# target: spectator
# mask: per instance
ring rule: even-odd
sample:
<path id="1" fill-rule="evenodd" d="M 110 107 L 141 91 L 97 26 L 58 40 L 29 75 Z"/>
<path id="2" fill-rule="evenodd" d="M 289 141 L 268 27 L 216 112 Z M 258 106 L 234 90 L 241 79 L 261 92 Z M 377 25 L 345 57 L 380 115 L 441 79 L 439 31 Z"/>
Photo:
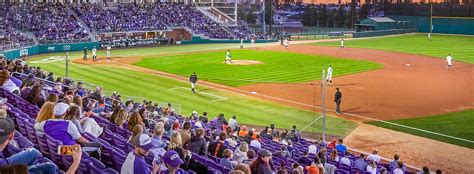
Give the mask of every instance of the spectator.
<path id="1" fill-rule="evenodd" d="M 292 172 L 290 173 L 295 174 L 304 174 L 303 169 L 303 167 L 297 163 L 293 163 L 292 168 Z"/>
<path id="2" fill-rule="evenodd" d="M 242 162 L 243 163 L 249 165 L 251 164 L 256 155 L 255 151 L 251 149 L 250 148 L 248 152 L 247 150 L 247 159 Z"/>
<path id="3" fill-rule="evenodd" d="M 82 128 L 79 120 L 80 118 L 81 112 L 80 114 L 80 109 L 77 105 L 73 104 L 69 107 L 69 108 L 65 115 L 64 119 L 67 120 L 71 121 L 76 127 L 79 132 L 79 133 L 83 134 L 84 132 L 83 128 Z"/>
<path id="4" fill-rule="evenodd" d="M 144 126 L 144 125 L 143 121 L 139 113 L 137 112 L 133 112 L 128 121 L 128 125 L 127 126 L 130 131 L 132 131 L 132 130 L 135 126 L 136 125 L 140 125 Z"/>
<path id="5" fill-rule="evenodd" d="M 377 150 L 373 150 L 372 154 L 368 155 L 367 159 L 370 160 L 377 162 L 375 163 L 380 163 L 381 158 L 378 154 Z"/>
<path id="6" fill-rule="evenodd" d="M 240 128 L 240 132 L 239 130 L 238 135 L 240 137 L 246 137 L 247 136 L 249 132 L 248 128 L 244 125 Z"/>
<path id="7" fill-rule="evenodd" d="M 367 164 L 364 160 L 365 158 L 365 154 L 362 154 L 361 152 L 360 157 L 359 159 L 358 157 L 358 159 L 354 161 L 354 163 L 353 167 L 359 169 L 363 171 L 367 168 Z"/>
<path id="8" fill-rule="evenodd" d="M 218 116 L 217 122 L 222 125 L 223 124 L 229 125 L 228 124 L 228 123 L 226 119 L 224 118 L 224 114 L 222 113 L 221 112 Z"/>
<path id="9" fill-rule="evenodd" d="M 280 151 L 274 153 L 274 156 L 290 157 L 291 157 L 291 155 L 289 151 L 288 151 L 286 146 L 284 145 L 283 144 L 280 148 Z"/>
<path id="10" fill-rule="evenodd" d="M 438 171 L 437 169 L 435 173 L 438 174 L 442 174 L 442 171 L 438 169 Z"/>
<path id="11" fill-rule="evenodd" d="M 182 140 L 183 145 L 185 148 L 187 144 L 191 138 L 191 134 L 190 129 L 191 129 L 191 125 L 187 120 L 185 123 L 184 121 L 183 128 L 177 132 L 180 133 Z"/>
<path id="12" fill-rule="evenodd" d="M 252 132 L 254 131 L 249 131 L 247 135 L 244 137 L 244 141 L 248 143 L 249 145 L 250 143 L 253 139 L 254 138 L 252 138 L 254 133 Z"/>
<path id="13" fill-rule="evenodd" d="M 371 173 L 372 174 L 377 174 L 377 166 L 375 161 L 370 161 L 370 164 L 366 167 L 366 171 Z"/>
<path id="14" fill-rule="evenodd" d="M 423 166 L 422 170 L 417 173 L 420 174 L 430 174 L 430 171 L 428 167 L 427 166 Z"/>
<path id="15" fill-rule="evenodd" d="M 343 139 L 339 139 L 337 145 L 335 146 L 336 150 L 338 150 L 340 152 L 345 153 L 346 151 L 346 146 L 343 145 Z"/>
<path id="16" fill-rule="evenodd" d="M 312 162 L 312 160 L 308 158 L 308 153 L 309 152 L 305 151 L 303 152 L 303 156 L 298 159 L 298 163 L 304 166 L 310 166 Z"/>
<path id="17" fill-rule="evenodd" d="M 39 107 L 41 107 L 44 103 L 45 102 L 44 99 L 41 94 L 42 90 L 42 87 L 39 85 L 35 85 L 31 90 L 30 94 L 26 99 L 28 102 Z"/>
<path id="18" fill-rule="evenodd" d="M 211 143 L 208 148 L 208 151 L 210 155 L 215 157 L 222 158 L 223 156 L 223 151 L 226 149 L 228 149 L 228 146 L 225 145 L 224 142 L 226 138 L 226 134 L 225 132 L 221 132 L 219 135 L 219 140 Z"/>
<path id="19" fill-rule="evenodd" d="M 340 164 L 343 164 L 348 166 L 352 166 L 351 163 L 350 158 L 349 160 L 350 155 L 347 151 L 342 158 L 340 160 Z"/>
<path id="20" fill-rule="evenodd" d="M 125 110 L 121 109 L 120 109 L 117 114 L 114 122 L 115 124 L 116 125 L 121 128 L 126 129 L 128 127 L 127 120 L 127 112 Z"/>
<path id="21" fill-rule="evenodd" d="M 50 93 L 47 98 L 46 102 L 50 102 L 57 103 L 59 100 L 58 95 L 53 93 Z"/>
<path id="22" fill-rule="evenodd" d="M 167 150 L 172 150 L 178 153 L 180 158 L 183 160 L 185 159 L 184 150 L 182 147 L 182 140 L 180 134 L 175 132 L 176 133 L 173 133 L 170 139 L 170 142 L 167 148 Z"/>
<path id="23" fill-rule="evenodd" d="M 251 173 L 258 174 L 272 174 L 272 171 L 270 165 L 271 154 L 268 150 L 264 149 L 263 149 L 258 152 L 258 158 L 254 160 L 250 166 L 251 170 Z"/>
<path id="24" fill-rule="evenodd" d="M 251 174 L 250 171 L 250 169 L 248 165 L 246 164 L 239 163 L 234 169 L 234 171 L 240 171 L 244 174 Z"/>
<path id="25" fill-rule="evenodd" d="M 119 113 L 122 109 L 122 107 L 120 106 L 115 106 L 113 111 L 111 115 L 107 118 L 109 118 L 109 121 L 114 122 L 115 122 L 117 118 Z"/>
<path id="26" fill-rule="evenodd" d="M 328 148 L 335 149 L 336 148 L 337 140 L 333 139 L 327 146 Z"/>
<path id="27" fill-rule="evenodd" d="M 14 138 L 15 125 L 14 121 L 8 118 L 0 118 L 0 150 L 2 151 L 0 154 L 0 166 L 8 165 L 24 164 L 28 165 L 28 171 L 32 173 L 56 173 L 56 166 L 50 163 L 36 164 L 34 163 L 38 157 L 41 157 L 41 153 L 37 150 L 33 148 L 26 149 L 7 158 L 3 157 L 3 151 L 10 143 Z"/>
<path id="28" fill-rule="evenodd" d="M 140 134 L 143 134 L 144 133 L 144 129 L 143 126 L 140 125 L 136 125 L 132 130 L 132 134 L 129 138 L 128 143 L 132 143 L 131 142 L 133 138 L 134 137 Z"/>
<path id="29" fill-rule="evenodd" d="M 149 155 L 148 154 L 149 150 L 154 147 L 153 146 L 151 142 L 151 138 L 148 135 L 144 134 L 140 134 L 132 138 L 131 144 L 134 146 L 134 150 L 128 154 L 122 166 L 120 174 L 147 174 L 152 173 L 152 172 L 145 161 L 145 157 Z M 159 169 L 159 165 L 155 163 L 153 163 L 153 173 L 157 173 Z M 177 157 L 176 158 L 180 160 L 182 160 Z M 165 156 L 164 159 L 165 161 Z M 168 159 L 169 161 L 169 156 Z"/>
<path id="30" fill-rule="evenodd" d="M 229 126 L 232 130 L 232 132 L 237 131 L 238 125 L 238 123 L 236 119 L 236 115 L 232 115 L 234 116 L 229 120 Z"/>
<path id="31" fill-rule="evenodd" d="M 165 148 L 166 146 L 166 142 L 162 139 L 164 132 L 164 127 L 163 123 L 159 122 L 158 122 L 155 127 L 155 130 L 154 135 L 151 140 L 153 145 L 154 145 L 154 148 Z"/>
<path id="32" fill-rule="evenodd" d="M 259 136 L 260 134 L 260 137 L 265 138 L 269 138 L 270 139 L 273 137 L 269 134 L 268 133 L 269 127 L 267 126 L 260 132 Z"/>
<path id="33" fill-rule="evenodd" d="M 199 155 L 207 156 L 207 150 L 206 145 L 207 143 L 204 137 L 205 131 L 203 128 L 197 128 L 195 132 L 196 132 L 189 142 L 188 146 L 188 150 Z"/>
<path id="34" fill-rule="evenodd" d="M 199 120 L 203 123 L 208 123 L 207 112 L 203 112 L 203 115 L 199 117 Z"/>
<path id="35" fill-rule="evenodd" d="M 159 172 L 162 174 L 181 174 L 186 173 L 184 170 L 180 169 L 180 166 L 184 164 L 184 162 L 180 157 L 180 156 L 177 152 L 172 150 L 168 150 L 164 155 L 163 157 L 163 161 L 167 169 L 163 171 Z"/>
<path id="36" fill-rule="evenodd" d="M 329 160 L 339 162 L 340 160 L 338 155 L 338 151 L 337 150 L 333 150 L 330 155 L 329 158 Z"/>
<path id="37" fill-rule="evenodd" d="M 43 124 L 44 124 L 45 121 L 52 119 L 54 119 L 54 110 L 55 104 L 51 102 L 46 102 L 41 108 L 36 118 L 36 122 L 34 126 L 35 129 L 37 133 L 42 134 L 44 134 L 44 132 L 40 125 Z"/>
<path id="38" fill-rule="evenodd" d="M 308 151 L 306 151 L 310 154 L 315 154 L 313 155 L 317 154 L 318 147 L 317 146 L 319 142 L 317 141 L 316 141 L 308 147 Z"/>
<path id="39" fill-rule="evenodd" d="M 390 162 L 389 167 L 390 170 L 392 170 L 396 168 L 398 164 L 399 159 L 399 155 L 397 154 L 394 155 L 394 160 Z"/>
<path id="40" fill-rule="evenodd" d="M 234 160 L 240 163 L 244 162 L 243 161 L 248 159 L 247 157 L 247 153 L 249 149 L 248 148 L 248 144 L 245 142 L 241 142 L 240 147 L 235 150 L 234 155 Z"/>
<path id="41" fill-rule="evenodd" d="M 104 129 L 100 126 L 98 124 L 94 119 L 90 117 L 94 114 L 93 113 L 90 107 L 84 107 L 84 111 L 82 119 L 80 120 L 81 124 L 84 129 L 84 131 L 96 137 L 98 137 L 102 134 L 103 130 Z"/>
<path id="42" fill-rule="evenodd" d="M 404 169 L 403 171 L 404 166 L 403 162 L 399 161 L 397 163 L 397 168 L 393 170 L 393 174 L 404 174 Z"/>
<path id="43" fill-rule="evenodd" d="M 257 139 L 253 140 L 250 142 L 250 146 L 258 149 L 259 150 L 260 150 L 262 145 L 261 144 L 261 140 L 260 135 L 257 135 Z"/>
<path id="44" fill-rule="evenodd" d="M 318 145 L 322 147 L 327 147 L 327 143 L 324 141 L 323 137 L 320 137 L 319 140 L 319 144 Z"/>
<path id="45" fill-rule="evenodd" d="M 223 153 L 223 158 L 220 160 L 219 165 L 223 166 L 230 169 L 233 169 L 233 165 L 231 160 L 232 156 L 232 151 L 229 149 L 225 149 Z"/>

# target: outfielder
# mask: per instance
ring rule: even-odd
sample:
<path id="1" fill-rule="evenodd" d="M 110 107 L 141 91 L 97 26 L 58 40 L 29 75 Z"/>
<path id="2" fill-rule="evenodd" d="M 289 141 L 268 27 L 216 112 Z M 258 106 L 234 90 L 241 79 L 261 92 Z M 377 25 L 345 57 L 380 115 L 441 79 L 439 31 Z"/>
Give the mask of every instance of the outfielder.
<path id="1" fill-rule="evenodd" d="M 229 49 L 226 54 L 226 58 L 224 63 L 227 63 L 229 61 L 231 63 L 232 63 L 230 51 Z"/>
<path id="2" fill-rule="evenodd" d="M 451 54 L 448 54 L 447 58 L 446 56 L 446 63 L 447 67 L 445 68 L 452 68 L 452 59 Z"/>
<path id="3" fill-rule="evenodd" d="M 431 40 L 431 33 L 428 33 L 428 38 L 430 42 Z"/>
<path id="4" fill-rule="evenodd" d="M 97 57 L 96 52 L 97 52 L 97 48 L 96 50 L 95 45 L 92 50 L 93 61 L 95 61 Z"/>
<path id="5" fill-rule="evenodd" d="M 107 60 L 109 60 L 111 56 L 111 48 L 110 44 L 109 44 L 106 49 L 107 49 L 106 52 L 106 56 Z"/>
<path id="6" fill-rule="evenodd" d="M 340 44 L 340 48 L 344 48 L 344 38 L 341 38 Z"/>
<path id="7" fill-rule="evenodd" d="M 288 39 L 285 39 L 284 42 L 284 47 L 288 47 L 289 46 L 289 42 Z"/>
<path id="8" fill-rule="evenodd" d="M 328 86 L 331 86 L 332 84 L 332 76 L 333 70 L 331 66 L 330 64 L 327 70 L 326 82 L 327 81 L 328 82 Z"/>
<path id="9" fill-rule="evenodd" d="M 198 80 L 197 76 L 195 72 L 194 71 L 192 75 L 191 75 L 189 80 L 191 84 L 192 89 L 191 89 L 194 94 L 195 94 L 195 86 Z"/>
<path id="10" fill-rule="evenodd" d="M 241 50 L 243 47 L 243 43 L 244 41 L 242 37 L 240 40 L 240 46 Z"/>

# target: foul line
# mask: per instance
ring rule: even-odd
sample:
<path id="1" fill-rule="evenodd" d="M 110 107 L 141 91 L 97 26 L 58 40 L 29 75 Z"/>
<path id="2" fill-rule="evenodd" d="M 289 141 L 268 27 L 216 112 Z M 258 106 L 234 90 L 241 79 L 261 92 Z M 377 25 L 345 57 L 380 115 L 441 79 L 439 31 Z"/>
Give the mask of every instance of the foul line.
<path id="1" fill-rule="evenodd" d="M 205 92 L 199 92 L 199 90 L 195 90 L 195 91 L 201 93 L 199 94 L 203 94 L 217 98 L 219 98 L 211 101 L 211 102 L 215 102 L 220 101 L 227 100 L 228 98 L 221 96 Z M 189 88 L 183 87 L 173 87 L 175 88 L 171 88 L 167 90 L 179 90 L 177 89 L 185 90 L 189 90 Z"/>

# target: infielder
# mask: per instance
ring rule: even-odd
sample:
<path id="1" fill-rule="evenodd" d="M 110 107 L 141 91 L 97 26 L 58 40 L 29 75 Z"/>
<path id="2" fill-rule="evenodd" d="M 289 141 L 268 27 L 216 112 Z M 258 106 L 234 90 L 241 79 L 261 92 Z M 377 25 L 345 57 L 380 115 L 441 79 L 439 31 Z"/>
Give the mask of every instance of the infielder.
<path id="1" fill-rule="evenodd" d="M 230 62 L 231 63 L 232 63 L 231 58 L 230 50 L 228 50 L 226 54 L 225 62 L 224 63 Z"/>
<path id="2" fill-rule="evenodd" d="M 106 52 L 106 57 L 108 61 L 109 61 L 109 60 L 111 56 L 111 48 L 110 44 L 109 44 L 106 49 L 107 49 Z"/>
<path id="3" fill-rule="evenodd" d="M 96 52 L 97 52 L 97 48 L 96 50 L 95 45 L 92 50 L 93 61 L 95 61 L 97 57 Z"/>
<path id="4" fill-rule="evenodd" d="M 284 42 L 284 47 L 288 47 L 289 46 L 289 42 L 288 39 L 285 39 Z"/>
<path id="5" fill-rule="evenodd" d="M 446 63 L 447 67 L 445 68 L 452 68 L 452 59 L 451 54 L 448 54 L 447 58 L 446 56 Z"/>
<path id="6" fill-rule="evenodd" d="M 189 80 L 191 84 L 192 89 L 191 89 L 194 94 L 195 94 L 195 86 L 198 80 L 197 76 L 195 72 L 194 71 L 192 75 L 191 75 Z"/>
<path id="7" fill-rule="evenodd" d="M 87 47 L 85 47 L 83 53 L 83 60 L 87 60 Z"/>
<path id="8" fill-rule="evenodd" d="M 328 82 L 328 86 L 331 86 L 332 84 L 332 76 L 333 70 L 331 66 L 330 64 L 327 70 L 326 82 L 327 81 Z"/>
<path id="9" fill-rule="evenodd" d="M 428 38 L 430 42 L 431 40 L 431 33 L 428 33 Z"/>
<path id="10" fill-rule="evenodd" d="M 344 38 L 341 38 L 340 44 L 340 48 L 344 48 Z"/>
<path id="11" fill-rule="evenodd" d="M 240 48 L 243 49 L 243 43 L 244 41 L 242 37 L 240 40 Z"/>

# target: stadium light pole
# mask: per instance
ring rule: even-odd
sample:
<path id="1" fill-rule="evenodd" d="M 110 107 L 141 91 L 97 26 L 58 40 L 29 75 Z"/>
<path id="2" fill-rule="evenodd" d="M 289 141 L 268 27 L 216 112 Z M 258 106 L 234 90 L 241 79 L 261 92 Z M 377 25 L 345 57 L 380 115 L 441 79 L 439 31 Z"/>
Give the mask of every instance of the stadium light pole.
<path id="1" fill-rule="evenodd" d="M 68 53 L 70 49 L 70 45 L 64 45 L 63 48 L 64 51 L 66 51 L 65 65 L 66 67 L 65 69 L 66 79 L 68 79 L 68 56 L 69 58 Z"/>
<path id="2" fill-rule="evenodd" d="M 261 0 L 262 4 L 262 28 L 263 26 L 262 31 L 262 32 L 265 36 L 266 32 L 266 28 L 265 15 L 265 0 Z"/>
<path id="3" fill-rule="evenodd" d="M 321 88 L 322 96 L 322 103 L 321 107 L 322 111 L 322 133 L 323 141 L 326 142 L 326 115 L 325 117 L 326 109 L 326 99 L 325 101 L 326 95 L 326 85 L 325 74 L 325 70 L 322 70 Z"/>

